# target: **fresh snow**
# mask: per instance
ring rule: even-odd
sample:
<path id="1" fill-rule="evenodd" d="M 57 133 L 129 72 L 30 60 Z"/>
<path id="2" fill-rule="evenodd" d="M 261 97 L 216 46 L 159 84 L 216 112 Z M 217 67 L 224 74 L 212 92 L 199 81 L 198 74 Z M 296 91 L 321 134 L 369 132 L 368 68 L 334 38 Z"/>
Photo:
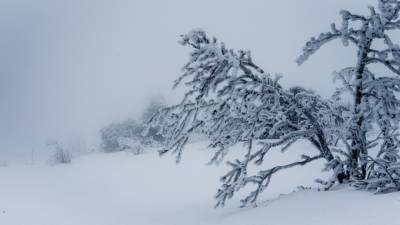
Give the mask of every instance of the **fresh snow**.
<path id="1" fill-rule="evenodd" d="M 316 167 L 322 168 L 322 161 L 316 162 L 304 167 L 293 168 L 273 178 L 271 186 L 262 195 L 258 203 L 258 207 L 238 208 L 240 197 L 244 197 L 252 189 L 246 188 L 240 192 L 223 208 L 213 209 L 215 202 L 213 197 L 220 184 L 218 179 L 228 169 L 225 165 L 217 166 L 206 165 L 211 155 L 203 143 L 190 144 L 185 151 L 181 162 L 178 166 L 170 154 L 160 157 L 154 153 L 135 155 L 123 152 L 109 154 L 97 153 L 77 158 L 69 165 L 50 166 L 44 164 L 31 166 L 11 164 L 7 167 L 0 167 L 0 225 L 201 225 L 264 225 L 268 224 L 279 225 L 395 225 L 400 223 L 400 194 L 396 193 L 381 195 L 377 195 L 344 187 L 329 192 L 319 192 L 315 189 L 297 189 L 295 185 L 314 186 L 313 179 L 328 176 L 328 174 L 318 174 Z M 296 154 L 282 154 L 277 151 L 272 151 L 270 157 L 273 162 L 277 163 L 284 159 L 292 160 Z M 300 143 L 287 150 L 299 153 L 312 151 L 311 146 L 305 143 Z M 234 154 L 241 154 L 241 147 L 234 148 Z M 263 166 L 271 165 L 266 161 Z"/>

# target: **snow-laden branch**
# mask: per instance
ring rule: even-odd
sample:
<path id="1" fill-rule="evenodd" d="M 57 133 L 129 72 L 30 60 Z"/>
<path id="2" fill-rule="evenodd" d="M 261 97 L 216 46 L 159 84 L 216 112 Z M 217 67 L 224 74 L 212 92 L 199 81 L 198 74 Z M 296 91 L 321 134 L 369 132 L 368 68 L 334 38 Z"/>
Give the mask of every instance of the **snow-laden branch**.
<path id="1" fill-rule="evenodd" d="M 250 193 L 247 197 L 242 200 L 241 199 L 242 207 L 247 206 L 251 204 L 255 204 L 258 197 L 269 185 L 272 177 L 277 172 L 297 166 L 302 166 L 315 160 L 323 158 L 323 156 L 319 155 L 311 157 L 304 155 L 302 157 L 303 160 L 283 165 L 273 167 L 273 168 L 266 170 L 259 171 L 256 175 L 251 176 L 247 176 L 246 166 L 248 162 L 243 163 L 238 160 L 234 163 L 230 162 L 228 164 L 233 168 L 230 172 L 222 178 L 224 183 L 217 193 L 215 197 L 217 201 L 215 207 L 223 207 L 227 199 L 231 198 L 233 194 L 247 184 L 250 183 L 256 184 L 256 189 Z"/>

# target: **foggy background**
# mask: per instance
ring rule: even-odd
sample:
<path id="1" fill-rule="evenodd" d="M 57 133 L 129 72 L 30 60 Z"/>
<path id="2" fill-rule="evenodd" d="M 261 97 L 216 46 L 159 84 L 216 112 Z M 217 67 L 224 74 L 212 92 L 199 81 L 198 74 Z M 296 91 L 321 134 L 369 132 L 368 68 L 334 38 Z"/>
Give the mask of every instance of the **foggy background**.
<path id="1" fill-rule="evenodd" d="M 339 10 L 344 8 L 362 13 L 367 12 L 367 4 L 374 4 L 376 0 L 304 0 L 300 1 L 286 0 L 275 1 L 265 0 L 234 1 L 230 0 L 205 0 L 199 1 L 177 0 L 162 1 L 146 0 L 59 0 L 0 0 L 0 160 L 27 159 L 33 149 L 39 152 L 47 139 L 80 139 L 88 149 L 97 149 L 99 129 L 111 122 L 137 116 L 153 94 L 163 94 L 169 103 L 176 102 L 183 90 L 171 91 L 172 82 L 180 73 L 180 69 L 188 58 L 188 50 L 177 44 L 178 36 L 195 28 L 201 28 L 225 42 L 229 48 L 252 49 L 254 61 L 266 71 L 285 75 L 281 83 L 288 85 L 302 85 L 313 89 L 325 96 L 329 96 L 333 91 L 332 71 L 350 65 L 356 53 L 352 47 L 342 49 L 340 41 L 332 43 L 299 68 L 294 61 L 306 41 L 312 36 L 329 30 L 331 22 L 340 21 Z"/>

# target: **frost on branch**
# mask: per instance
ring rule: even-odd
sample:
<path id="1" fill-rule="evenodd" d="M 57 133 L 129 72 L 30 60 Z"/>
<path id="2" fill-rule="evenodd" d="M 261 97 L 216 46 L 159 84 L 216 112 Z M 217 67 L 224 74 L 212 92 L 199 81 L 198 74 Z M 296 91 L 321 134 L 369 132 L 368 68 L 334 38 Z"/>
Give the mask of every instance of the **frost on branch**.
<path id="1" fill-rule="evenodd" d="M 243 157 L 227 163 L 231 166 L 231 170 L 221 178 L 222 185 L 216 193 L 217 206 L 223 206 L 226 200 L 232 197 L 236 191 L 249 184 L 255 184 L 256 189 L 252 192 L 242 202 L 243 206 L 254 204 L 261 192 L 267 188 L 272 176 L 277 173 L 288 168 L 304 165 L 312 161 L 323 158 L 328 162 L 335 160 L 329 146 L 336 141 L 332 131 L 342 123 L 340 116 L 346 107 L 324 99 L 309 90 L 299 87 L 284 89 L 279 83 L 280 76 L 272 76 L 266 73 L 255 64 L 249 51 L 236 51 L 229 49 L 215 38 L 209 38 L 202 30 L 195 30 L 186 35 L 182 35 L 181 44 L 188 46 L 192 49 L 188 63 L 183 68 L 183 75 L 176 80 L 175 86 L 184 83 L 188 88 L 181 103 L 171 107 L 160 110 L 152 119 L 152 123 L 160 125 L 162 134 L 168 142 L 167 147 L 159 152 L 163 154 L 169 152 L 175 153 L 179 163 L 184 148 L 193 134 L 201 133 L 207 136 L 209 141 L 209 146 L 214 152 L 210 163 L 221 163 L 229 152 L 231 146 L 243 143 L 247 150 Z M 249 174 L 247 169 L 250 164 L 265 167 L 264 158 L 268 156 L 268 152 L 280 149 L 284 152 L 294 143 L 299 140 L 307 140 L 315 146 L 315 153 L 311 156 L 305 155 L 298 161 L 284 165 L 276 166 L 266 170 L 261 170 L 255 174 Z M 332 168 L 342 172 L 340 163 L 332 163 Z"/>
<path id="2" fill-rule="evenodd" d="M 356 63 L 353 67 L 343 69 L 335 75 L 341 81 L 342 87 L 338 88 L 334 95 L 337 100 L 341 100 L 340 95 L 345 92 L 353 96 L 352 110 L 349 116 L 344 117 L 342 132 L 338 133 L 338 150 L 344 158 L 344 168 L 347 180 L 356 187 L 381 192 L 400 190 L 400 176 L 399 163 L 400 157 L 398 153 L 399 143 L 398 139 L 399 109 L 400 56 L 400 48 L 392 39 L 393 30 L 398 30 L 400 26 L 399 12 L 400 8 L 400 0 L 378 0 L 378 7 L 369 7 L 370 13 L 366 15 L 357 15 L 345 10 L 341 11 L 342 20 L 341 27 L 337 29 L 335 23 L 331 27 L 331 31 L 323 34 L 316 38 L 312 38 L 305 46 L 302 53 L 297 60 L 298 64 L 302 64 L 322 46 L 332 40 L 341 39 L 345 47 L 351 42 L 357 48 Z M 371 64 L 380 64 L 388 69 L 386 74 L 377 74 L 369 68 Z M 374 45 L 375 42 L 383 43 L 383 45 Z M 374 46 L 381 46 L 380 49 Z"/>
<path id="3" fill-rule="evenodd" d="M 232 168 L 221 179 L 222 184 L 216 193 L 217 206 L 222 206 L 239 190 L 246 186 L 256 187 L 242 202 L 243 206 L 256 204 L 257 199 L 270 183 L 273 175 L 291 167 L 302 166 L 317 159 L 324 159 L 327 163 L 324 169 L 333 172 L 331 180 L 325 181 L 318 180 L 328 189 L 336 183 L 347 183 L 361 189 L 385 192 L 400 190 L 399 147 L 398 129 L 399 119 L 399 103 L 400 48 L 392 39 L 389 32 L 400 28 L 399 10 L 400 2 L 392 0 L 379 0 L 378 8 L 370 7 L 369 15 L 357 15 L 345 10 L 341 11 L 342 23 L 338 26 L 333 24 L 329 32 L 323 33 L 307 42 L 296 63 L 301 64 L 328 42 L 338 39 L 345 45 L 354 44 L 357 49 L 355 65 L 338 71 L 335 78 L 343 84 L 335 91 L 332 99 L 324 99 L 313 92 L 300 87 L 284 88 L 279 82 L 280 76 L 273 76 L 264 72 L 253 60 L 249 51 L 229 49 L 215 38 L 207 36 L 203 30 L 195 30 L 181 37 L 181 44 L 191 48 L 190 58 L 183 68 L 182 74 L 175 82 L 174 87 L 183 84 L 188 88 L 180 104 L 160 110 L 151 121 L 161 127 L 160 133 L 167 138 L 167 147 L 161 153 L 173 152 L 180 161 L 185 146 L 193 134 L 200 133 L 208 137 L 210 148 L 214 153 L 210 163 L 219 163 L 224 161 L 232 146 L 239 144 L 246 146 L 246 151 L 242 157 L 226 163 Z M 309 152 L 297 161 L 283 165 L 269 166 L 264 161 L 270 151 L 290 152 L 290 146 L 299 140 L 308 140 L 315 148 L 315 153 Z M 374 72 L 369 65 L 377 63 L 383 65 L 389 72 L 382 75 Z M 249 171 L 249 166 L 260 166 L 264 167 L 252 175 Z M 349 104 L 342 99 L 345 92 L 354 98 Z M 380 39 L 384 47 L 377 49 L 373 43 Z"/>

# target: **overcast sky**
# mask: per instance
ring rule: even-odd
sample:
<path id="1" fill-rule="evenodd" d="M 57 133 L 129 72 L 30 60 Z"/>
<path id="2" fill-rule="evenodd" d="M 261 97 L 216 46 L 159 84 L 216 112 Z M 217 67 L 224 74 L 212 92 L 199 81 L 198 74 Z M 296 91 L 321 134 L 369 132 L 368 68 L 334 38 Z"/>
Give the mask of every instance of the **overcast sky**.
<path id="1" fill-rule="evenodd" d="M 281 73 L 285 76 L 282 81 L 285 85 L 303 85 L 314 89 L 326 97 L 333 91 L 332 71 L 350 65 L 354 61 L 355 51 L 351 48 L 343 49 L 339 43 L 332 43 L 300 68 L 295 64 L 295 60 L 306 40 L 322 31 L 328 31 L 331 23 L 339 20 L 338 10 L 344 8 L 366 13 L 367 4 L 374 4 L 375 0 L 281 0 L 277 1 L 267 0 L 203 0 L 199 1 L 177 0 L 58 0 L 0 0 L 0 160 L 12 157 L 26 157 L 31 148 L 40 148 L 46 139 L 79 136 L 94 144 L 100 128 L 110 122 L 136 116 L 152 94 L 164 94 L 170 103 L 178 99 L 180 92 L 171 92 L 171 83 L 180 73 L 180 67 L 188 60 L 187 50 L 177 44 L 178 36 L 195 28 L 202 28 L 226 43 L 228 47 L 252 50 L 254 61 L 270 73 Z"/>

